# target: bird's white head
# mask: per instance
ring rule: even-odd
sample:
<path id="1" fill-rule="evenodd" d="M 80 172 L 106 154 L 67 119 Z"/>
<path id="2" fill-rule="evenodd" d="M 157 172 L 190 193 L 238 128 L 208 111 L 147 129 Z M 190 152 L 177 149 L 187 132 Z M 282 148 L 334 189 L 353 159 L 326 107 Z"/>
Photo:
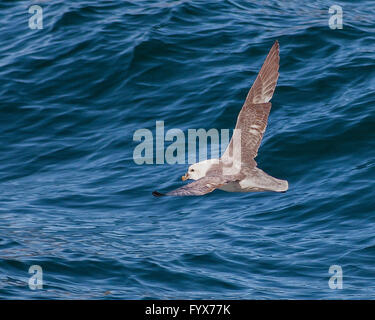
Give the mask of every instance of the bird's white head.
<path id="1" fill-rule="evenodd" d="M 209 159 L 194 164 L 190 166 L 189 167 L 187 172 L 182 178 L 183 181 L 190 179 L 195 180 L 197 180 L 205 176 L 206 176 L 207 171 L 211 168 L 212 165 L 217 164 L 219 163 L 219 159 Z"/>

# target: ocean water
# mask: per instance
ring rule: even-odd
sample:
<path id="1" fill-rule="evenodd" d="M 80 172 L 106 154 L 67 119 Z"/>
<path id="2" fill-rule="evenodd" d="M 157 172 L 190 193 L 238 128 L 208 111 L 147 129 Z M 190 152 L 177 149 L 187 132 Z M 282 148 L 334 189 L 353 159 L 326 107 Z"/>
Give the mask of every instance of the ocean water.
<path id="1" fill-rule="evenodd" d="M 17 1 L 0 2 L 0 299 L 361 299 L 375 298 L 375 187 L 375 7 L 373 1 L 315 1 L 305 4 L 295 0 L 145 1 L 95 1 L 91 0 Z M 285 193 L 228 193 L 218 190 L 203 197 L 155 198 L 150 192 L 171 190 L 184 184 L 180 178 L 187 170 L 188 164 L 135 164 L 132 154 L 139 142 L 133 140 L 134 131 L 144 128 L 155 134 L 155 121 L 164 121 L 165 131 L 176 127 L 186 134 L 188 129 L 233 128 L 239 111 L 267 53 L 275 40 L 280 42 L 280 73 L 267 129 L 257 159 L 258 166 L 273 176 L 288 180 L 290 189 Z M 330 29 L 328 8 L 335 3 L 343 8 L 343 29 Z M 39 5 L 43 10 L 43 29 L 29 29 L 30 5 Z M 42 268 L 43 288 L 31 290 L 29 268 L 35 264 Z M 329 268 L 335 265 L 342 269 L 342 289 L 331 289 Z"/>

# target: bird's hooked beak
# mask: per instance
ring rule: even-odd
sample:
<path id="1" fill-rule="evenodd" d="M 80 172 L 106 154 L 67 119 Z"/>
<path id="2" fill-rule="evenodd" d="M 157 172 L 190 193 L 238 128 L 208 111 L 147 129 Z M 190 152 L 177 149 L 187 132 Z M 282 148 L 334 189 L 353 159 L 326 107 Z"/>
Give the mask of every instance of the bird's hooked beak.
<path id="1" fill-rule="evenodd" d="M 189 179 L 189 175 L 187 172 L 185 175 L 181 177 L 182 181 L 184 181 Z"/>

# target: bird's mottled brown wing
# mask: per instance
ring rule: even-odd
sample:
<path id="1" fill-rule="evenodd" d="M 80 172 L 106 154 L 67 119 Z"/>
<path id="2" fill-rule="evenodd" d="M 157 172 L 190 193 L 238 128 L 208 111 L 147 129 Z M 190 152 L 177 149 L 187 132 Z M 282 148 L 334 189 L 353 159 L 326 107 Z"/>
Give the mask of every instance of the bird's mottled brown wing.
<path id="1" fill-rule="evenodd" d="M 272 47 L 255 81 L 248 94 L 246 99 L 245 104 L 255 104 L 266 103 L 270 101 L 273 95 L 275 89 L 279 74 L 279 45 L 277 40 Z"/>
<path id="2" fill-rule="evenodd" d="M 155 190 L 152 194 L 157 197 L 164 196 L 197 196 L 206 194 L 211 192 L 223 185 L 229 181 L 228 179 L 222 176 L 207 176 L 202 178 L 184 186 L 172 191 L 165 194 L 160 193 Z"/>
<path id="3" fill-rule="evenodd" d="M 233 161 L 237 161 L 241 164 L 245 164 L 249 166 L 256 166 L 256 162 L 254 161 L 267 125 L 268 117 L 271 107 L 271 103 L 266 103 L 262 104 L 252 104 L 244 105 L 240 112 L 237 120 L 236 127 L 231 140 L 222 158 L 224 162 L 230 162 L 228 159 L 233 157 Z M 240 151 L 241 156 L 239 157 L 236 152 Z"/>
<path id="4" fill-rule="evenodd" d="M 234 162 L 238 161 L 241 165 L 256 166 L 255 158 L 266 128 L 269 114 L 271 107 L 271 103 L 269 103 L 275 89 L 278 77 L 279 61 L 279 46 L 277 40 L 269 53 L 252 87 L 249 92 L 245 102 L 238 116 L 234 133 L 230 142 L 222 157 L 223 162 L 231 162 L 232 157 Z M 236 152 L 241 154 L 240 160 Z"/>

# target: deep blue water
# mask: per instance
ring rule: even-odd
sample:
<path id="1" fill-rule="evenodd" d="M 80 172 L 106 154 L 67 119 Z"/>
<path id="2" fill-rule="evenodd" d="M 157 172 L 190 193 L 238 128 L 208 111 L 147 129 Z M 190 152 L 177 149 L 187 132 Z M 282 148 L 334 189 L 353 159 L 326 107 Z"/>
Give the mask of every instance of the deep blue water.
<path id="1" fill-rule="evenodd" d="M 93 1 L 13 1 L 0 2 L 0 298 L 93 299 L 199 299 L 203 298 L 246 299 L 373 299 L 375 295 L 375 202 L 374 198 L 375 156 L 375 8 L 373 1 L 316 1 L 306 4 L 296 1 L 246 1 L 242 0 L 200 1 Z M 133 159 L 133 150 L 140 143 L 133 141 L 133 133 L 142 127 L 155 132 L 155 121 L 164 121 L 166 129 L 232 128 L 247 93 L 268 51 L 276 39 L 280 44 L 280 74 L 267 129 L 257 159 L 260 168 L 272 175 L 289 181 L 290 190 L 285 193 L 226 193 L 219 190 L 202 197 L 172 198 L 153 198 L 150 192 L 170 190 L 184 184 L 180 179 L 189 164 L 136 165 Z M 43 30 L 29 30 L 29 6 L 38 4 L 44 9 Z M 43 270 L 44 289 L 32 291 L 28 287 L 30 265 L 40 265 Z M 328 9 L 334 3 L 343 7 L 343 29 L 330 30 Z M 331 290 L 328 284 L 330 265 L 340 265 L 343 271 L 343 289 Z"/>

